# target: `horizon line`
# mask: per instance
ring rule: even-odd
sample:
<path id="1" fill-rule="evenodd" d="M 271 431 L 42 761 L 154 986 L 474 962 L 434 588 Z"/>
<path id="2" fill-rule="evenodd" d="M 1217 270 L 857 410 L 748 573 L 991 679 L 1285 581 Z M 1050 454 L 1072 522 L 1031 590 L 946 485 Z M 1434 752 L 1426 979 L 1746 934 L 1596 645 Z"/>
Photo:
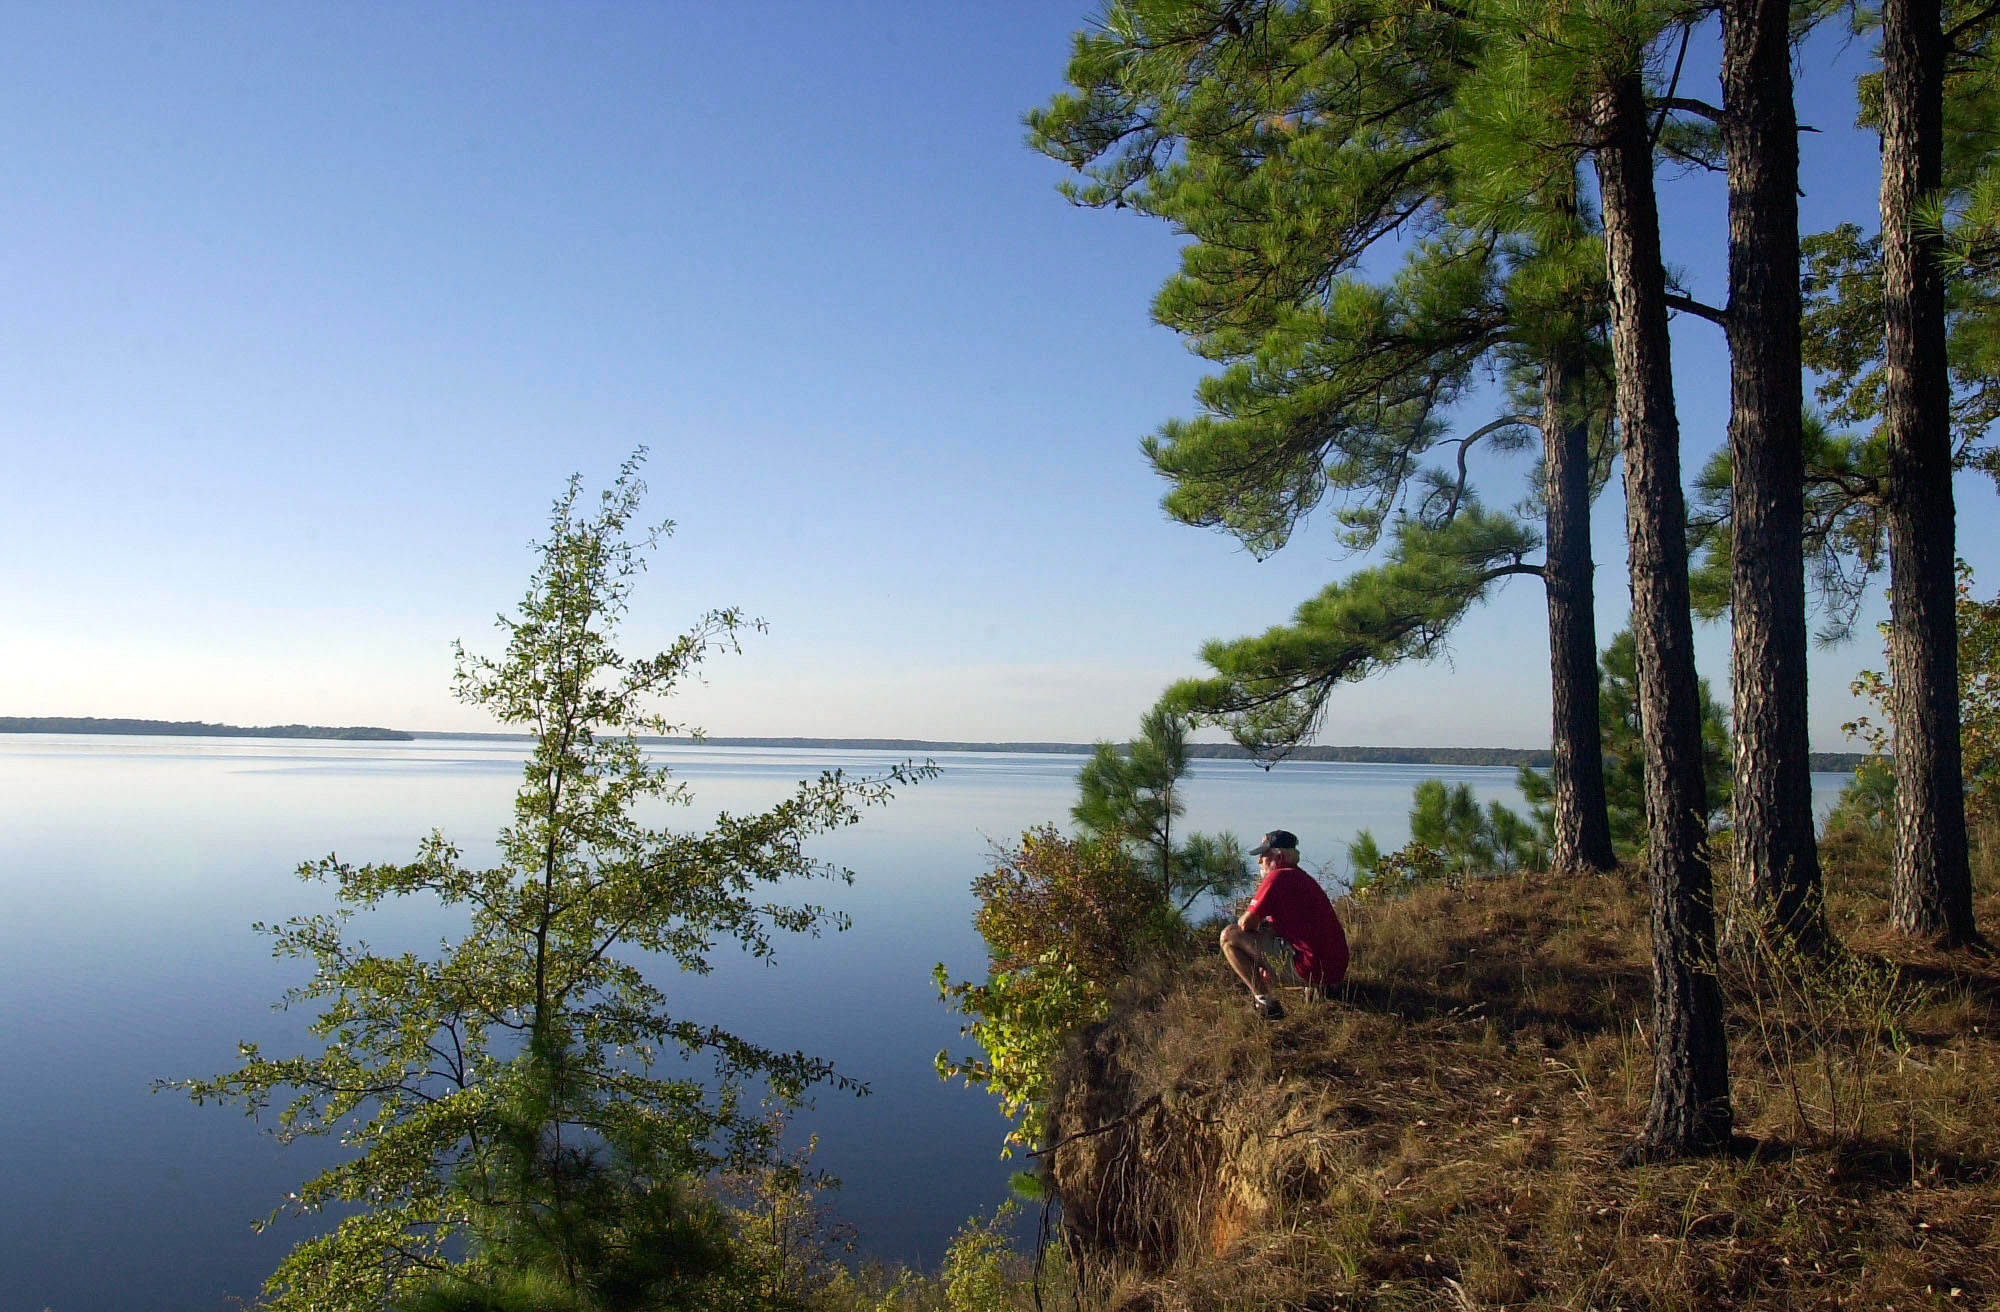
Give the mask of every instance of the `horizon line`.
<path id="1" fill-rule="evenodd" d="M 155 720 L 136 717 L 0 716 L 0 733 L 68 733 L 103 736 L 238 737 L 359 740 L 530 740 L 532 735 L 513 731 L 392 729 L 375 726 L 323 726 L 294 723 L 270 726 L 240 726 L 216 722 Z M 1553 756 L 1551 747 L 1334 744 L 1306 745 L 1267 759 L 1232 741 L 1189 742 L 1190 753 L 1199 758 L 1268 760 L 1271 765 L 1287 760 L 1366 763 L 1547 765 Z M 754 747 L 914 751 L 1003 752 L 1087 755 L 1106 743 L 1116 749 L 1130 748 L 1132 740 L 1079 742 L 1055 740 L 993 741 L 880 736 L 736 735 L 692 733 L 639 736 L 646 743 Z M 1853 768 L 1868 752 L 1813 750 L 1811 755 L 1836 768 Z M 1457 761 L 1424 758 L 1457 757 Z"/>

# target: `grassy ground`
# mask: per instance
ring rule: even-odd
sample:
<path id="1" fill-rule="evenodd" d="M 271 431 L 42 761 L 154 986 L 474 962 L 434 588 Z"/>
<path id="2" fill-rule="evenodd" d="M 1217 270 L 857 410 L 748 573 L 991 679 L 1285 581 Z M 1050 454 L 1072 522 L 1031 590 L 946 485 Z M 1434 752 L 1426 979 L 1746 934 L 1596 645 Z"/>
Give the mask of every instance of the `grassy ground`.
<path id="1" fill-rule="evenodd" d="M 2000 1305 L 2000 964 L 1969 954 L 1937 954 L 1882 932 L 1883 892 L 1855 872 L 1880 865 L 1836 842 L 1828 848 L 1833 921 L 1849 952 L 1812 976 L 1727 969 L 1736 1151 L 1684 1164 L 1625 1169 L 1615 1159 L 1642 1121 L 1651 1083 L 1644 904 L 1634 878 L 1511 877 L 1427 890 L 1390 902 L 1344 906 L 1356 962 L 1343 998 L 1263 1023 L 1213 955 L 1199 956 L 1118 1021 L 1132 1104 L 1150 1108 L 1130 1147 L 1147 1166 L 1209 1178 L 1159 1179 L 1141 1206 L 1177 1208 L 1170 1251 L 1153 1262 L 1097 1261 L 1083 1305 L 1130 1308 L 1954 1308 Z M 1984 899 L 1981 923 L 2000 924 L 2000 899 Z"/>
<path id="2" fill-rule="evenodd" d="M 1635 875 L 1500 877 L 1341 907 L 1355 951 L 1353 971 L 1340 999 L 1311 1005 L 1294 989 L 1284 1021 L 1262 1022 L 1211 948 L 1136 982 L 1111 1022 L 1087 1037 L 1070 1083 L 1099 1090 L 1072 1103 L 1056 1171 L 1087 1190 L 1126 1248 L 1066 1261 L 1052 1248 L 1039 1292 L 1000 1225 L 968 1231 L 938 1276 L 874 1271 L 842 1276 L 811 1301 L 826 1312 L 988 1312 L 1035 1307 L 1093 1312 L 1179 1312 L 1196 1309 L 2000 1309 L 2000 960 L 1972 953 L 1943 954 L 1887 933 L 1882 840 L 1853 834 L 1825 839 L 1830 921 L 1846 950 L 1819 971 L 1748 970 L 1751 952 L 1725 955 L 1736 1145 L 1711 1159 L 1632 1168 L 1616 1162 L 1644 1118 L 1651 1078 L 1645 901 Z M 1981 876 L 1980 924 L 2000 930 L 1991 859 Z"/>

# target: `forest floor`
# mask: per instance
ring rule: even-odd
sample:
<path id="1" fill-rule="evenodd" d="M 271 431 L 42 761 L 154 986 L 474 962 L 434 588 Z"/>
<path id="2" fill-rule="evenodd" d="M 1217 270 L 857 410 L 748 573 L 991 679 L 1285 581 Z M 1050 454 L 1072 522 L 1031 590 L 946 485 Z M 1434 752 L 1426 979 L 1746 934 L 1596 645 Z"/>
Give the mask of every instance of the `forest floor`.
<path id="1" fill-rule="evenodd" d="M 1973 952 L 1944 953 L 1889 934 L 1879 868 L 1832 842 L 1828 849 L 1830 916 L 1844 950 L 1816 970 L 1749 969 L 1752 953 L 1724 954 L 1735 1140 L 1726 1151 L 1675 1165 L 1619 1165 L 1645 1117 L 1652 1081 L 1646 903 L 1636 873 L 1592 877 L 1498 876 L 1381 901 L 1343 901 L 1355 964 L 1340 999 L 1308 1005 L 1293 991 L 1286 1020 L 1260 1021 L 1213 952 L 1200 952 L 1136 990 L 1094 1041 L 1113 1057 L 1130 1126 L 1080 1141 L 1056 1170 L 1112 1199 L 1150 1251 L 1089 1259 L 1049 1306 L 1158 1311 L 1222 1308 L 1890 1309 L 2000 1307 L 2000 962 Z M 2000 926 L 2000 897 L 1980 902 L 1981 924 Z"/>

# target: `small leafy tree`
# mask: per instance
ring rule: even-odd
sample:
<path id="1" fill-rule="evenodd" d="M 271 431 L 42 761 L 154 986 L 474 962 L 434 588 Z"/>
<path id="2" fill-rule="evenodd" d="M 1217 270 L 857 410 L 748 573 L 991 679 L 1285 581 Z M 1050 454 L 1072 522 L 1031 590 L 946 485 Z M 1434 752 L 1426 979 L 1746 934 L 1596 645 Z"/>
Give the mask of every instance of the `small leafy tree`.
<path id="1" fill-rule="evenodd" d="M 1968 821 L 1976 832 L 1988 836 L 2000 823 L 2000 595 L 1984 603 L 1973 596 L 1971 569 L 1961 560 L 1958 565 L 1956 608 L 1961 750 Z M 1894 773 L 1891 765 L 1894 743 L 1889 727 L 1864 714 L 1842 728 L 1868 744 L 1872 755 L 1857 768 L 1857 778 L 1843 793 L 1838 814 L 1872 828 L 1893 826 Z M 1880 714 L 1890 703 L 1892 680 L 1880 671 L 1862 670 L 1850 691 L 1869 700 Z M 1887 818 L 1875 815 L 1886 799 L 1889 810 Z"/>
<path id="2" fill-rule="evenodd" d="M 988 1086 L 1014 1124 L 1002 1153 L 1037 1142 L 1055 1060 L 1074 1033 L 1106 1014 L 1113 988 L 1147 957 L 1186 939 L 1188 909 L 1203 896 L 1227 898 L 1248 886 L 1251 871 L 1235 837 L 1175 832 L 1186 805 L 1179 789 L 1189 767 L 1187 716 L 1163 701 L 1143 716 L 1139 737 L 1125 749 L 1101 742 L 1078 775 L 1078 800 L 1071 812 L 1082 836 L 1070 839 L 1050 824 L 1024 833 L 1018 847 L 997 852 L 990 870 L 973 880 L 977 925 L 989 951 L 986 983 L 953 982 L 941 962 L 933 973 L 942 999 L 970 1018 L 960 1031 L 984 1048 L 985 1057 L 938 1052 L 938 1074 Z"/>
<path id="3" fill-rule="evenodd" d="M 858 1233 L 854 1226 L 841 1220 L 827 1194 L 839 1188 L 839 1181 L 811 1168 L 819 1142 L 815 1134 L 805 1145 L 747 1171 L 725 1173 L 711 1180 L 711 1192 L 726 1208 L 733 1223 L 737 1250 L 757 1277 L 762 1291 L 770 1300 L 788 1306 L 819 1307 L 842 1282 Z"/>
<path id="4" fill-rule="evenodd" d="M 1010 1200 L 1000 1205 L 990 1218 L 970 1217 L 955 1235 L 949 1247 L 939 1276 L 945 1290 L 944 1312 L 1011 1312 L 1023 1303 L 1015 1297 L 1030 1280 L 1029 1261 L 1014 1249 L 1010 1229 L 1019 1205 Z"/>
<path id="5" fill-rule="evenodd" d="M 1024 832 L 1018 847 L 996 853 L 992 868 L 973 882 L 979 905 L 975 923 L 988 947 L 989 967 L 986 983 L 952 982 L 942 962 L 933 971 L 941 998 L 970 1018 L 960 1032 L 978 1043 L 986 1054 L 956 1057 L 941 1049 L 935 1061 L 940 1076 L 988 1086 L 1013 1124 L 1006 1145 L 1033 1145 L 1042 1129 L 1038 1113 L 1045 1109 L 1055 1062 L 1068 1038 L 1106 1013 L 1113 988 L 1149 953 L 1174 940 L 1183 926 L 1148 874 L 1120 843 L 1101 837 L 1069 838 L 1050 825 Z"/>
<path id="6" fill-rule="evenodd" d="M 1242 891 L 1249 881 L 1249 869 L 1239 842 L 1231 835 L 1190 834 L 1177 844 L 1174 825 L 1186 808 L 1179 787 L 1189 767 L 1186 718 L 1163 705 L 1154 707 L 1142 719 L 1140 736 L 1123 753 L 1112 743 L 1100 743 L 1078 776 L 1079 797 L 1071 816 L 1086 834 L 1129 846 L 1156 879 L 1161 900 L 1184 913 L 1203 895 L 1225 898 Z"/>
<path id="7" fill-rule="evenodd" d="M 374 1312 L 406 1296 L 416 1306 L 607 1309 L 734 1305 L 716 1211 L 690 1195 L 688 1183 L 715 1167 L 764 1161 L 776 1147 L 774 1122 L 754 1112 L 754 1088 L 785 1104 L 817 1085 L 858 1089 L 821 1058 L 772 1050 L 672 1011 L 658 970 L 708 972 L 720 946 L 768 959 L 777 934 L 845 927 L 844 917 L 822 906 L 772 900 L 773 887 L 796 880 L 853 876 L 807 855 L 809 838 L 847 825 L 929 766 L 858 779 L 828 771 L 765 813 L 720 816 L 708 832 L 686 833 L 641 822 L 640 808 L 690 801 L 686 787 L 644 756 L 637 734 L 671 731 L 655 706 L 717 646 L 733 649 L 747 619 L 734 609 L 711 612 L 664 652 L 634 660 L 612 644 L 646 553 L 672 526 L 627 538 L 641 498 L 637 454 L 591 509 L 576 478 L 556 501 L 539 560 L 497 660 L 458 653 L 457 696 L 532 735 L 531 750 L 496 865 L 475 870 L 443 834 L 433 834 L 410 862 L 354 865 L 331 855 L 300 867 L 301 878 L 331 885 L 338 909 L 265 927 L 277 955 L 310 963 L 311 979 L 285 994 L 284 1005 L 309 1010 L 317 1052 L 275 1058 L 246 1042 L 236 1071 L 172 1084 L 199 1102 L 236 1101 L 255 1117 L 275 1108 L 278 1139 L 336 1135 L 353 1152 L 303 1185 L 274 1214 L 347 1213 L 331 1231 L 298 1244 L 266 1283 L 267 1305 L 282 1312 Z M 378 952 L 350 934 L 351 918 L 404 897 L 430 897 L 465 914 L 465 932 L 430 955 Z"/>

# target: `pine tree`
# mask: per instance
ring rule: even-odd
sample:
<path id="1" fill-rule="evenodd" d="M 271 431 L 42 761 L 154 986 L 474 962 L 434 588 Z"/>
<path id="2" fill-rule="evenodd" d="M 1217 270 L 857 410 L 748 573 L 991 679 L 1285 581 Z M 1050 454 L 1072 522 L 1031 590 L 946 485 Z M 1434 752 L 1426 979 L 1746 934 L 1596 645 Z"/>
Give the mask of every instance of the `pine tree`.
<path id="1" fill-rule="evenodd" d="M 1955 518 L 1943 231 L 1924 217 L 1944 186 L 1946 42 L 1940 0 L 1886 0 L 1882 8 L 1881 197 L 1884 346 L 1882 407 L 1888 457 L 1886 512 L 1891 568 L 1891 713 L 1896 732 L 1896 841 L 1891 916 L 1896 928 L 1956 945 L 1976 939 L 1962 778 L 1955 608 Z"/>
<path id="2" fill-rule="evenodd" d="M 1802 950 L 1817 952 L 1825 945 L 1822 889 L 1811 802 L 1806 703 L 1807 632 L 1804 582 L 1805 442 L 1801 368 L 1796 122 L 1790 65 L 1791 11 L 1756 0 L 1721 0 L 1723 107 L 1668 93 L 1660 109 L 1692 113 L 1713 126 L 1721 147 L 1729 190 L 1729 298 L 1722 310 L 1673 293 L 1668 304 L 1721 325 L 1729 342 L 1731 383 L 1728 474 L 1731 480 L 1730 550 L 1710 557 L 1730 570 L 1736 790 L 1734 794 L 1736 861 L 1746 893 L 1780 935 Z M 1681 24 L 1681 59 L 1686 53 L 1691 17 Z"/>
<path id="3" fill-rule="evenodd" d="M 1705 817 L 1710 812 L 1702 769 L 1701 698 L 1694 662 L 1678 427 L 1670 369 L 1669 300 L 1654 182 L 1656 131 L 1645 91 L 1645 70 L 1662 34 L 1679 15 L 1666 9 L 1621 0 L 1562 7 L 1540 0 L 1488 0 L 1480 8 L 1483 64 L 1460 98 L 1487 149 L 1493 188 L 1528 186 L 1580 148 L 1588 150 L 1597 176 L 1611 306 L 1611 340 L 1625 481 L 1634 642 L 1645 767 L 1648 877 L 1652 906 L 1654 1084 L 1647 1122 L 1631 1152 L 1636 1160 L 1710 1151 L 1728 1140 L 1732 1125 Z"/>
<path id="4" fill-rule="evenodd" d="M 1825 948 L 1826 930 L 1810 788 L 1803 539 L 1804 481 L 1797 128 L 1791 73 L 1791 10 L 1768 0 L 1721 0 L 1723 108 L 1719 118 L 1729 189 L 1729 299 L 1723 318 L 1731 360 L 1732 568 L 1732 678 L 1735 757 L 1734 850 L 1739 880 L 1762 915 L 1791 944 L 1810 953 Z"/>
<path id="5" fill-rule="evenodd" d="M 1238 841 L 1231 835 L 1177 834 L 1174 826 L 1186 809 L 1179 787 L 1189 767 L 1186 718 L 1165 705 L 1153 707 L 1142 719 L 1140 736 L 1125 751 L 1110 743 L 1100 743 L 1077 777 L 1079 797 L 1071 816 L 1088 837 L 1128 847 L 1156 881 L 1162 904 L 1184 914 L 1202 896 L 1225 898 L 1241 891 L 1249 882 L 1250 870 Z"/>
<path id="6" fill-rule="evenodd" d="M 1082 204 L 1133 206 L 1195 236 L 1154 312 L 1225 369 L 1202 384 L 1198 417 L 1166 424 L 1145 450 L 1172 485 L 1164 504 L 1182 522 L 1226 529 L 1259 554 L 1277 550 L 1321 501 L 1336 500 L 1346 546 L 1366 551 L 1389 531 L 1406 561 L 1431 541 L 1427 534 L 1471 504 L 1466 457 L 1475 443 L 1519 450 L 1540 430 L 1543 474 L 1537 489 L 1549 546 L 1542 564 L 1507 571 L 1541 576 L 1548 594 L 1559 807 L 1555 857 L 1560 866 L 1605 867 L 1613 862 L 1595 739 L 1594 610 L 1587 507 L 1601 479 L 1591 437 L 1604 431 L 1605 386 L 1596 242 L 1570 176 L 1531 203 L 1477 216 L 1455 207 L 1452 99 L 1458 75 L 1473 57 L 1463 21 L 1447 9 L 1346 0 L 1339 4 L 1113 4 L 1098 32 L 1079 37 L 1069 76 L 1077 89 L 1029 118 L 1038 146 L 1091 176 L 1070 194 Z M 1447 419 L 1484 364 L 1506 371 L 1513 383 L 1502 413 L 1453 439 Z M 1366 252 L 1415 228 L 1428 231 L 1389 281 L 1372 282 L 1354 270 Z M 1428 608 L 1438 638 L 1484 590 L 1484 584 Z M 1236 699 L 1206 697 L 1210 712 L 1236 718 L 1265 704 L 1262 686 Z M 1324 693 L 1351 670 L 1290 671 Z M 1235 724 L 1249 740 L 1282 750 L 1255 721 Z M 1394 634 L 1353 637 L 1379 653 L 1397 648 Z"/>
<path id="7" fill-rule="evenodd" d="M 1976 936 L 1971 912 L 1952 652 L 1953 469 L 2000 470 L 1989 432 L 2000 415 L 2000 177 L 1990 144 L 2000 117 L 2000 64 L 1991 45 L 1995 29 L 1990 8 L 1967 3 L 1945 12 L 1923 0 L 1882 9 L 1883 71 L 1861 79 L 1862 124 L 1877 128 L 1883 139 L 1882 235 L 1867 238 L 1851 223 L 1806 239 L 1805 360 L 1824 377 L 1818 395 L 1834 421 L 1873 426 L 1859 444 L 1864 457 L 1825 488 L 1828 508 L 1850 491 L 1846 538 L 1856 580 L 1874 569 L 1886 545 L 1892 591 L 1891 648 L 1895 769 L 1900 777 L 1892 917 L 1902 928 L 1951 943 Z"/>
<path id="8" fill-rule="evenodd" d="M 1665 285 L 1645 102 L 1639 72 L 1615 69 L 1591 105 L 1613 301 L 1613 340 L 1617 363 L 1620 431 L 1623 435 L 1633 616 L 1646 766 L 1654 985 L 1654 1084 L 1647 1122 L 1635 1147 L 1635 1157 L 1661 1157 L 1710 1150 L 1727 1141 L 1732 1125 L 1720 986 L 1716 972 L 1714 904 L 1703 819 L 1708 810 L 1701 760 L 1699 695 L 1693 656 L 1677 419 L 1671 385 Z"/>

